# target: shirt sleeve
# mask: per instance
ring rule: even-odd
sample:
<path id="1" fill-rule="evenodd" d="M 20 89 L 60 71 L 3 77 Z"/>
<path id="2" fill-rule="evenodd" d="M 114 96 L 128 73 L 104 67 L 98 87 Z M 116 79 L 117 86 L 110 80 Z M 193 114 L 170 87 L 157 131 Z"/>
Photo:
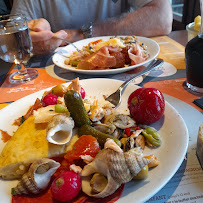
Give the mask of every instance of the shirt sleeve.
<path id="1" fill-rule="evenodd" d="M 139 9 L 148 3 L 152 1 L 153 0 L 128 0 L 128 2 L 132 9 L 133 7 L 134 10 L 138 10 Z"/>
<path id="2" fill-rule="evenodd" d="M 42 18 L 42 14 L 41 7 L 38 0 L 15 0 L 12 7 L 11 14 L 21 14 L 26 17 L 26 18 L 28 22 L 33 19 L 35 19 Z"/>

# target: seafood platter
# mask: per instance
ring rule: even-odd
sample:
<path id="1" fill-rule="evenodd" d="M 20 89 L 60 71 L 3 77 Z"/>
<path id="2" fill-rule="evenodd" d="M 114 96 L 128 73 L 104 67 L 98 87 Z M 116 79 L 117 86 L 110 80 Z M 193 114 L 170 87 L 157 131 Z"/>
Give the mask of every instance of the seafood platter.
<path id="1" fill-rule="evenodd" d="M 112 86 L 117 88 L 122 81 L 107 79 L 90 79 L 81 81 L 77 78 L 70 82 L 55 86 L 38 92 L 21 99 L 11 104 L 0 111 L 0 130 L 2 137 L 7 135 L 7 140 L 0 143 L 0 178 L 1 198 L 3 202 L 87 202 L 136 202 L 142 202 L 146 201 L 162 188 L 174 174 L 184 159 L 188 143 L 188 133 L 184 121 L 172 106 L 165 101 L 162 93 L 154 88 L 139 88 L 133 85 L 128 86 L 122 98 L 121 106 L 117 109 L 104 98 L 113 92 Z M 150 96 L 156 97 L 158 104 L 153 104 L 153 99 L 146 99 L 146 104 L 142 98 Z M 146 107 L 135 108 L 140 98 Z M 174 144 L 174 139 L 178 148 L 170 149 Z M 146 109 L 150 101 L 150 112 Z M 146 118 L 145 112 L 149 112 Z M 141 112 L 142 116 L 136 116 Z"/>

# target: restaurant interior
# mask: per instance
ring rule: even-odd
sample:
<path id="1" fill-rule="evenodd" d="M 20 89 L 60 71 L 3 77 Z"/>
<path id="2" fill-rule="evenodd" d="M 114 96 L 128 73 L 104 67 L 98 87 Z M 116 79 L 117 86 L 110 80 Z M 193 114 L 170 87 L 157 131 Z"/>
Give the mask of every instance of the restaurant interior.
<path id="1" fill-rule="evenodd" d="M 0 153 L 0 203 L 38 202 L 55 203 L 63 202 L 70 203 L 111 203 L 115 202 L 144 203 L 176 203 L 180 202 L 197 203 L 203 203 L 203 15 L 203 0 L 169 0 L 171 5 L 173 18 L 171 32 L 166 35 L 160 35 L 149 37 L 132 35 L 92 36 L 92 30 L 94 23 L 87 28 L 81 28 L 84 39 L 70 41 L 58 38 L 61 45 L 48 54 L 43 53 L 35 54 L 33 50 L 35 43 L 30 33 L 34 31 L 26 24 L 27 33 L 22 34 L 25 46 L 20 57 L 29 57 L 18 64 L 16 55 L 10 62 L 9 57 L 2 54 L 7 51 L 6 43 L 10 40 L 5 30 L 7 25 L 3 21 L 11 20 L 1 17 L 11 13 L 12 6 L 15 0 L 0 0 Z M 124 2 L 124 0 L 101 0 L 105 1 Z M 28 52 L 23 52 L 25 48 L 29 48 Z"/>

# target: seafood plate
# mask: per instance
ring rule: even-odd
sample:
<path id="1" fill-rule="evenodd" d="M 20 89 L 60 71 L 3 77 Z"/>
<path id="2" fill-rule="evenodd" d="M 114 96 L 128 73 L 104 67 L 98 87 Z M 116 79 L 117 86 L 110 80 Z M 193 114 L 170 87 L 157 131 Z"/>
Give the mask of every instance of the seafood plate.
<path id="1" fill-rule="evenodd" d="M 125 201 L 133 202 L 133 198 L 136 198 L 137 202 L 143 202 L 147 200 L 162 188 L 170 179 L 174 174 L 182 162 L 187 148 L 188 138 L 187 129 L 181 117 L 171 105 L 166 102 L 166 108 L 164 116 L 162 119 L 152 125 L 158 132 L 161 136 L 162 140 L 160 147 L 151 149 L 147 147 L 144 151 L 144 157 L 153 154 L 158 158 L 160 164 L 156 167 L 149 171 L 148 176 L 144 180 L 138 181 L 132 181 L 125 184 L 123 195 L 117 202 L 127 202 Z M 44 91 L 40 91 L 15 102 L 0 111 L 0 129 L 6 131 L 10 134 L 17 129 L 12 124 L 15 119 L 25 114 L 30 106 L 34 103 L 37 97 L 40 98 L 44 95 Z M 80 81 L 81 86 L 83 87 L 87 95 L 94 98 L 96 94 L 97 99 L 102 99 L 104 95 L 108 95 L 113 92 L 122 83 L 120 81 L 105 79 L 92 79 Z M 17 185 L 16 181 L 2 181 L 0 183 L 0 188 L 5 188 L 0 192 L 4 202 L 10 202 L 10 189 Z M 130 93 L 134 91 L 137 87 L 133 85 L 129 85 L 124 94 L 122 103 L 118 110 L 118 112 L 125 115 L 129 114 L 127 107 L 127 100 Z M 126 180 L 122 180 L 121 183 L 129 182 L 127 181 L 132 179 L 128 177 Z M 95 162 L 90 162 L 89 168 L 91 164 L 95 167 Z M 5 144 L 1 142 L 1 151 Z M 176 139 L 177 147 L 173 146 Z M 68 121 L 71 127 L 72 122 L 69 119 Z M 113 150 L 108 148 L 103 151 L 104 154 L 106 150 Z M 172 147 L 174 151 L 170 151 Z M 70 133 L 70 128 L 67 129 Z M 144 162 L 147 160 L 141 160 Z M 128 153 L 126 152 L 122 154 Z"/>

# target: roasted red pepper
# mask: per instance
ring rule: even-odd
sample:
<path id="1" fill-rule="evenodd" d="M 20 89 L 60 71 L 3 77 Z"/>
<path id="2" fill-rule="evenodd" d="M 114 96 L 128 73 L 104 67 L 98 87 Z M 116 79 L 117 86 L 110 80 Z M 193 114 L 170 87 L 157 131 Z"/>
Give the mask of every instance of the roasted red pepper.
<path id="1" fill-rule="evenodd" d="M 97 139 L 90 135 L 83 135 L 75 142 L 73 146 L 73 150 L 70 151 L 63 157 L 70 162 L 74 162 L 74 160 L 76 160 L 81 159 L 81 155 L 89 155 L 93 157 L 95 157 L 98 152 L 99 151 L 100 151 L 99 143 L 98 143 Z"/>
<path id="2" fill-rule="evenodd" d="M 125 129 L 124 132 L 128 137 L 130 137 L 134 131 L 139 130 L 141 129 L 137 126 L 135 127 L 130 127 Z"/>

